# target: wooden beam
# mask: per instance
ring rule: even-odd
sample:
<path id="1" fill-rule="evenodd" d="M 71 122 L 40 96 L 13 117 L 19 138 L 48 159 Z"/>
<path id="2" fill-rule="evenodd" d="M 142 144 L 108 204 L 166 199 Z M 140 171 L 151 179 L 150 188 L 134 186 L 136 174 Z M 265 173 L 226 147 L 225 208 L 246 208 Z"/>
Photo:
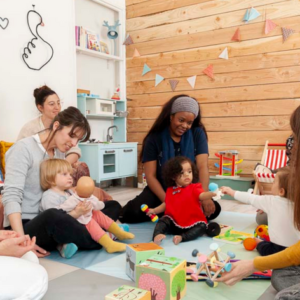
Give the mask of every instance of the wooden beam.
<path id="1" fill-rule="evenodd" d="M 218 74 L 212 79 L 205 75 L 198 76 L 195 85 L 195 89 L 210 89 L 239 86 L 246 86 L 277 83 L 292 82 L 299 82 L 300 74 L 300 66 L 294 66 L 292 67 L 287 67 L 268 69 L 244 71 Z M 171 91 L 170 83 L 166 80 L 162 81 L 158 86 L 155 86 L 155 80 L 150 81 L 132 82 L 127 84 L 127 94 L 134 94 L 157 93 Z M 177 78 L 176 77 L 172 79 L 180 80 L 176 88 L 177 91 L 185 91 L 191 89 L 191 87 L 185 77 Z"/>
<path id="2" fill-rule="evenodd" d="M 165 11 L 169 11 L 174 9 L 183 7 L 187 6 L 204 2 L 211 2 L 215 0 L 184 0 L 186 1 L 178 0 L 155 0 L 149 1 L 146 3 L 142 2 L 145 0 L 140 0 L 141 2 L 142 3 L 131 3 L 135 5 L 128 5 L 126 8 L 126 19 L 130 19 L 132 18 L 155 14 L 156 13 L 161 13 Z M 136 0 L 126 0 L 129 2 L 138 1 Z"/>
<path id="3" fill-rule="evenodd" d="M 285 18 L 290 18 L 299 15 L 300 7 L 299 9 L 299 4 L 294 1 L 289 2 L 282 2 L 271 5 L 267 5 L 256 7 L 262 14 L 262 17 L 252 20 L 250 24 L 245 24 L 242 19 L 245 13 L 245 9 L 242 10 L 232 11 L 222 14 L 198 18 L 191 20 L 159 26 L 138 30 L 134 29 L 131 31 L 128 29 L 135 44 L 146 42 L 157 40 L 168 39 L 174 37 L 182 37 L 186 35 L 190 35 L 202 32 L 204 35 L 202 39 L 206 37 L 209 32 L 210 34 L 215 30 L 219 30 L 219 33 L 225 33 L 229 30 L 223 30 L 227 28 L 240 26 L 244 37 L 244 27 L 251 26 L 256 23 L 260 23 L 260 26 L 263 27 L 264 13 L 267 12 L 267 16 L 280 26 L 269 34 L 272 35 L 278 35 L 283 25 L 280 19 Z M 185 4 L 185 0 L 180 2 Z M 144 9 L 149 9 L 146 5 Z"/>
<path id="4" fill-rule="evenodd" d="M 247 9 L 252 6 L 258 8 L 263 5 L 261 0 L 223 0 L 221 1 L 215 1 L 206 3 L 206 2 L 179 8 L 169 11 L 163 12 L 159 14 L 154 14 L 150 16 L 146 16 L 134 18 L 127 20 L 126 27 L 128 31 L 136 30 L 146 28 L 167 24 L 175 23 L 202 17 L 220 14 L 233 11 Z M 287 3 L 291 0 L 264 0 L 263 3 L 265 5 L 270 4 L 274 4 L 280 2 Z M 241 20 L 245 13 L 241 13 Z"/>
<path id="5" fill-rule="evenodd" d="M 262 100 L 292 98 L 300 98 L 300 87 L 299 82 L 293 82 L 289 83 L 276 83 L 272 84 L 248 86 L 234 87 L 229 87 L 215 89 L 193 90 L 188 89 L 184 91 L 172 92 L 156 93 L 133 95 L 127 95 L 128 101 L 127 103 L 128 107 L 137 107 L 159 106 L 163 105 L 174 96 L 184 93 L 198 100 L 199 104 L 206 103 L 216 103 L 240 101 Z M 128 118 L 131 118 L 130 114 Z"/>

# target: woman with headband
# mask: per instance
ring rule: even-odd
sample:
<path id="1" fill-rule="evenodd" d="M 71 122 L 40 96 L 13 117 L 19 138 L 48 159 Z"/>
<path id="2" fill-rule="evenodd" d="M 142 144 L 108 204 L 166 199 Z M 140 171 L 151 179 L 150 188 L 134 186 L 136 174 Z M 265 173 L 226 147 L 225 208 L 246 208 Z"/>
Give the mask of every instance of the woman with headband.
<path id="1" fill-rule="evenodd" d="M 145 173 L 148 185 L 136 198 L 130 201 L 122 208 L 119 218 L 122 223 L 136 223 L 150 221 L 149 217 L 141 210 L 141 205 L 145 204 L 149 207 L 151 212 L 155 214 L 155 208 L 159 206 L 165 199 L 166 189 L 162 175 L 162 169 L 165 163 L 170 159 L 176 156 L 185 156 L 195 163 L 199 172 L 199 180 L 204 190 L 208 190 L 209 179 L 208 160 L 208 151 L 207 136 L 205 128 L 201 121 L 201 114 L 199 104 L 195 99 L 185 95 L 179 95 L 170 99 L 163 107 L 161 112 L 143 141 L 142 150 L 140 155 L 140 159 L 144 165 Z M 214 219 L 219 215 L 221 208 L 219 204 L 212 200 L 203 200 L 202 205 L 203 209 L 208 221 Z"/>

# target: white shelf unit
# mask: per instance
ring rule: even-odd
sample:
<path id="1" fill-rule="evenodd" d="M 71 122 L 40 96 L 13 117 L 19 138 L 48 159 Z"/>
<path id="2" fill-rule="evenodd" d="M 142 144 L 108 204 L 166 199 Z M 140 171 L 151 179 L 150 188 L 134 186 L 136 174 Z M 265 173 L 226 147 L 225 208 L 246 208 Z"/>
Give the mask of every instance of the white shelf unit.
<path id="1" fill-rule="evenodd" d="M 108 100 L 116 102 L 116 110 L 127 111 L 126 94 L 126 81 L 125 76 L 126 70 L 125 47 L 122 45 L 125 37 L 125 27 L 126 23 L 125 12 L 125 8 L 120 8 L 100 0 L 75 0 L 75 24 L 100 35 L 100 40 L 106 43 L 110 49 L 110 54 L 95 51 L 75 46 L 77 69 L 77 88 L 82 89 L 90 90 L 92 94 L 99 95 L 98 99 Z M 118 131 L 112 130 L 114 142 L 127 142 L 126 117 L 111 116 L 98 114 L 92 114 L 86 115 L 83 102 L 89 101 L 89 96 L 82 102 L 77 96 L 77 103 L 78 107 L 89 120 L 91 127 L 91 138 L 104 141 L 106 137 L 107 128 L 113 125 L 118 126 Z M 113 42 L 107 36 L 107 28 L 103 26 L 104 21 L 108 21 L 108 24 L 112 24 L 118 20 L 121 25 L 118 28 L 118 36 L 116 43 L 117 55 L 111 55 L 114 53 Z M 109 99 L 113 94 L 118 85 L 120 89 L 120 100 Z"/>

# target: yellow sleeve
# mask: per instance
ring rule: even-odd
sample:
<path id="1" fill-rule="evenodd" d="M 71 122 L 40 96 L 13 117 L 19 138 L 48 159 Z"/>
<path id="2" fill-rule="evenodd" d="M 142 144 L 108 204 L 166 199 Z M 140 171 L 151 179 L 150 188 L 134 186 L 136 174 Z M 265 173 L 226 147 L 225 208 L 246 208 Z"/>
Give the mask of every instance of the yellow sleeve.
<path id="1" fill-rule="evenodd" d="M 256 257 L 254 260 L 254 265 L 255 269 L 262 270 L 260 271 L 271 269 L 278 269 L 296 265 L 300 265 L 300 241 L 297 242 L 297 243 L 282 251 L 278 253 L 271 255 L 263 257 Z"/>

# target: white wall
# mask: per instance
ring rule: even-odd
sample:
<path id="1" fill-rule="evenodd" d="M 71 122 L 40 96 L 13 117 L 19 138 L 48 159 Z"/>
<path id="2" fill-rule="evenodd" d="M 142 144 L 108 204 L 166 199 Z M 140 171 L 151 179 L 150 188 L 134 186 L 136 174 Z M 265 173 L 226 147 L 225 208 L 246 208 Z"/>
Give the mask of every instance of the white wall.
<path id="1" fill-rule="evenodd" d="M 23 124 L 39 115 L 34 103 L 33 92 L 34 88 L 46 84 L 56 91 L 64 103 L 65 108 L 71 105 L 76 106 L 76 66 L 74 46 L 74 5 L 73 0 L 47 0 L 37 0 L 33 1 L 25 0 L 9 0 L 0 2 L 0 17 L 9 19 L 9 24 L 6 30 L 0 29 L 0 140 L 14 142 Z M 35 10 L 41 14 L 45 27 L 39 27 L 39 32 L 40 36 L 50 43 L 54 49 L 54 55 L 52 60 L 43 68 L 39 71 L 35 71 L 28 69 L 22 59 L 23 48 L 26 47 L 28 42 L 33 38 L 27 26 L 27 12 L 32 9 L 32 4 L 35 4 Z M 44 51 L 39 51 L 40 55 Z"/>
<path id="2" fill-rule="evenodd" d="M 76 23 L 75 19 L 75 9 L 74 0 L 37 0 L 33 1 L 25 0 L 8 0 L 0 2 L 0 17 L 9 19 L 9 25 L 5 31 L 0 28 L 0 140 L 14 142 L 22 126 L 30 120 L 39 115 L 34 103 L 33 90 L 37 87 L 46 84 L 55 90 L 64 103 L 63 108 L 70 106 L 77 106 L 76 87 L 91 89 L 92 93 L 97 93 L 104 97 L 110 97 L 116 84 L 114 80 L 115 74 L 115 68 L 114 63 L 107 64 L 104 60 L 94 60 L 90 57 L 76 58 L 75 47 L 75 24 L 85 26 L 91 29 L 101 28 L 101 37 L 105 38 L 106 29 L 100 26 L 105 18 L 110 24 L 116 16 L 105 10 L 99 10 L 100 6 L 88 0 L 75 0 L 76 6 L 84 4 L 86 9 L 76 11 Z M 32 38 L 31 34 L 27 25 L 27 12 L 32 9 L 32 4 L 35 4 L 35 10 L 41 14 L 45 27 L 39 27 L 39 34 L 54 47 L 54 58 L 38 72 L 28 69 L 22 59 L 23 49 Z M 91 120 L 92 136 L 98 139 L 104 139 L 107 127 L 112 123 L 108 120 L 96 121 Z M 125 10 L 125 0 L 106 0 L 106 2 Z M 34 54 L 39 53 L 39 58 L 49 55 L 48 50 L 46 54 L 41 51 Z M 92 9 L 96 8 L 97 15 Z"/>

